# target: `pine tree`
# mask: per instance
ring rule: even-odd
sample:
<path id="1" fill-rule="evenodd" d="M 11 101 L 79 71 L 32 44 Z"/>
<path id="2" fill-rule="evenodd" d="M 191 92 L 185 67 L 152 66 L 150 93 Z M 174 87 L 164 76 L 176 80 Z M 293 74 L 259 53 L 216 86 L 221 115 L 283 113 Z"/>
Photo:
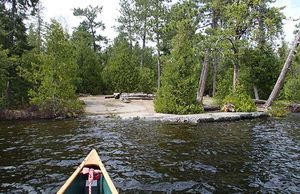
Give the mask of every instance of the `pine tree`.
<path id="1" fill-rule="evenodd" d="M 131 0 L 121 0 L 120 3 L 120 14 L 121 14 L 117 21 L 118 21 L 119 25 L 117 28 L 118 32 L 123 34 L 122 35 L 129 41 L 130 49 L 134 48 L 133 47 L 133 42 L 136 37 L 135 28 L 136 30 L 137 26 L 135 26 L 134 9 L 134 2 Z"/>
<path id="2" fill-rule="evenodd" d="M 85 8 L 84 9 L 80 8 L 74 8 L 73 13 L 74 16 L 84 17 L 85 19 L 80 23 L 81 27 L 87 30 L 90 34 L 92 38 L 93 46 L 94 51 L 96 52 L 101 50 L 101 47 L 99 43 L 103 41 L 106 41 L 106 38 L 103 36 L 99 34 L 97 34 L 97 29 L 102 30 L 106 29 L 104 23 L 100 20 L 101 21 L 96 21 L 99 14 L 101 14 L 103 6 L 99 6 L 91 7 L 93 6 L 89 6 Z"/>

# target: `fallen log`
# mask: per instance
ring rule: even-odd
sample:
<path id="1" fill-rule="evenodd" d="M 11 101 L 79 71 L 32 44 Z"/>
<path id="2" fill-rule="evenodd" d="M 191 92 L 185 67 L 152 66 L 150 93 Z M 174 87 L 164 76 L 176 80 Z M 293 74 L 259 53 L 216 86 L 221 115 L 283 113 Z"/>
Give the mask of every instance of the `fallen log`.
<path id="1" fill-rule="evenodd" d="M 137 93 L 122 93 L 120 97 L 121 98 L 125 98 L 129 100 L 152 100 L 154 99 L 154 95 L 153 94 Z"/>
<path id="2" fill-rule="evenodd" d="M 105 99 L 115 98 L 115 96 L 113 95 L 109 95 L 105 96 Z"/>
<path id="3" fill-rule="evenodd" d="M 256 104 L 265 104 L 266 102 L 266 100 L 257 99 L 253 99 L 253 100 L 255 103 Z"/>
<path id="4" fill-rule="evenodd" d="M 206 111 L 219 111 L 220 109 L 220 107 L 219 106 L 215 106 L 205 105 L 203 107 L 205 112 Z"/>

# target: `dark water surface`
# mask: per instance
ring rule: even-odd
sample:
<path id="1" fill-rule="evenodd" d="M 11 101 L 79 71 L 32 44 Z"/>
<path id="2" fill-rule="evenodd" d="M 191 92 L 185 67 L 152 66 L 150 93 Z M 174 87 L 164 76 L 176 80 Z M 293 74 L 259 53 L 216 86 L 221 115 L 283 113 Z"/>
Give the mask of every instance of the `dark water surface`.
<path id="1" fill-rule="evenodd" d="M 34 121 L 0 122 L 0 193 L 55 193 L 93 147 L 97 149 L 104 164 L 121 193 L 273 193 L 300 193 L 300 115 L 291 115 L 283 119 L 252 120 L 236 122 L 212 123 L 194 125 L 182 124 L 174 124 L 134 121 L 129 122 L 109 120 L 101 120 L 97 121 L 85 118 L 63 121 Z"/>

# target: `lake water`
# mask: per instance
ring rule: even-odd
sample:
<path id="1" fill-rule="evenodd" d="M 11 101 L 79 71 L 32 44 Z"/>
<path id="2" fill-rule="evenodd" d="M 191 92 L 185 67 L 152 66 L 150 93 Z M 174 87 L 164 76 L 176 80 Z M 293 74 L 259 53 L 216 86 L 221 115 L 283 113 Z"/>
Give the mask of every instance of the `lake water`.
<path id="1" fill-rule="evenodd" d="M 81 118 L 73 120 L 49 121 L 28 121 L 0 122 L 0 193 L 55 193 L 81 162 L 92 148 L 96 149 L 120 193 L 273 193 L 300 193 L 300 115 L 294 114 L 282 119 L 269 118 L 234 122 L 204 123 L 195 125 L 134 121 L 104 120 L 97 120 L 86 118 Z"/>

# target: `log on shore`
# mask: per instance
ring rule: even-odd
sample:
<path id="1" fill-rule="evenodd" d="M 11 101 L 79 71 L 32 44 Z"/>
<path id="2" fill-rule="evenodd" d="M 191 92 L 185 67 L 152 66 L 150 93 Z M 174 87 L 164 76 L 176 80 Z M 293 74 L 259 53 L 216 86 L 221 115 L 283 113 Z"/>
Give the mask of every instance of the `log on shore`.
<path id="1" fill-rule="evenodd" d="M 139 93 L 123 93 L 120 95 L 120 99 L 135 100 L 153 100 L 155 95 L 151 94 Z"/>
<path id="2" fill-rule="evenodd" d="M 107 95 L 106 94 L 105 99 L 109 99 L 114 98 L 116 97 L 113 95 Z"/>
<path id="3" fill-rule="evenodd" d="M 206 111 L 219 111 L 220 109 L 220 107 L 218 106 L 205 105 L 203 107 L 205 112 Z"/>
<path id="4" fill-rule="evenodd" d="M 266 100 L 257 99 L 253 99 L 253 100 L 255 103 L 256 104 L 265 104 L 266 102 Z"/>

